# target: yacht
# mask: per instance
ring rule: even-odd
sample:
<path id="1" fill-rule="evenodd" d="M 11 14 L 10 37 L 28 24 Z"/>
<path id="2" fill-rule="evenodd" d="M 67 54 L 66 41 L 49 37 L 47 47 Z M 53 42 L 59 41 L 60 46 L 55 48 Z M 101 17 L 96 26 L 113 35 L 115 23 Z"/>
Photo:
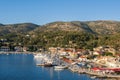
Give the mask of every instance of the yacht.
<path id="1" fill-rule="evenodd" d="M 49 58 L 47 54 L 37 53 L 39 54 L 35 54 L 34 57 L 36 59 L 48 59 Z"/>
<path id="2" fill-rule="evenodd" d="M 35 53 L 34 58 L 43 58 L 43 54 L 39 53 L 37 54 L 36 55 Z"/>
<path id="3" fill-rule="evenodd" d="M 34 54 L 34 58 L 36 62 L 37 67 L 38 66 L 51 67 L 53 66 L 53 59 L 49 56 L 51 55 L 39 53 L 35 55 Z"/>
<path id="4" fill-rule="evenodd" d="M 54 69 L 66 69 L 68 67 L 64 65 L 57 65 L 59 66 L 54 66 Z"/>

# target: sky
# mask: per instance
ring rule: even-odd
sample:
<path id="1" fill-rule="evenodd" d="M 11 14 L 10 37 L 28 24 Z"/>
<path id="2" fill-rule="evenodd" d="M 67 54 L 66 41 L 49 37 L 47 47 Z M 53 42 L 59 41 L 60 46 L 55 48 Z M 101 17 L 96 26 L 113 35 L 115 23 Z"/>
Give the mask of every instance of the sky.
<path id="1" fill-rule="evenodd" d="M 0 23 L 5 24 L 25 23 L 28 22 L 37 24 L 41 25 L 52 22 L 57 21 L 87 21 L 104 20 L 111 20 L 120 21 L 120 0 L 0 0 Z"/>

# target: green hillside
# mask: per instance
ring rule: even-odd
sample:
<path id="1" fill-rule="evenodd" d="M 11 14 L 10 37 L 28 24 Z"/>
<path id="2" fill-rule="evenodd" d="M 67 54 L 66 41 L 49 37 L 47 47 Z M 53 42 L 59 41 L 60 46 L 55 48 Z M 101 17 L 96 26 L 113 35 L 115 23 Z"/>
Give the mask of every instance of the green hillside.
<path id="1" fill-rule="evenodd" d="M 42 47 L 43 48 L 47 48 L 52 46 L 55 47 L 69 47 L 80 48 L 91 49 L 94 47 L 96 47 L 102 45 L 109 45 L 115 47 L 116 49 L 120 47 L 120 22 L 116 21 L 79 21 L 64 22 L 60 21 L 58 22 L 54 22 L 43 25 L 38 25 L 30 23 L 17 24 L 5 25 L 1 24 L 0 27 L 0 38 L 3 39 L 7 39 L 7 45 L 11 45 L 18 46 L 16 45 L 27 46 L 37 46 L 38 48 Z M 4 43 L 1 43 L 1 47 L 3 44 Z"/>

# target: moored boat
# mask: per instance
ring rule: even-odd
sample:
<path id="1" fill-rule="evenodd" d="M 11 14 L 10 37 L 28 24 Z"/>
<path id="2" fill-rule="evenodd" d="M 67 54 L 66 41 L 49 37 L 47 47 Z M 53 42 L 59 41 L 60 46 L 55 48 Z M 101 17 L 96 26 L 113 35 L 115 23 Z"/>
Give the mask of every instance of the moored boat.
<path id="1" fill-rule="evenodd" d="M 50 63 L 47 63 L 42 66 L 46 67 L 50 67 L 54 66 Z"/>
<path id="2" fill-rule="evenodd" d="M 50 67 L 54 66 L 50 63 L 44 63 L 42 64 L 35 64 L 38 66 Z"/>
<path id="3" fill-rule="evenodd" d="M 36 55 L 35 53 L 34 58 L 44 58 L 46 56 L 40 53 L 37 54 Z"/>
<path id="4" fill-rule="evenodd" d="M 68 67 L 64 65 L 57 65 L 59 66 L 54 66 L 55 69 L 66 69 Z"/>
<path id="5" fill-rule="evenodd" d="M 34 54 L 34 58 L 36 61 L 36 65 L 38 66 L 51 67 L 53 66 L 53 59 L 49 56 L 51 55 L 45 54 L 40 53 L 35 55 Z"/>

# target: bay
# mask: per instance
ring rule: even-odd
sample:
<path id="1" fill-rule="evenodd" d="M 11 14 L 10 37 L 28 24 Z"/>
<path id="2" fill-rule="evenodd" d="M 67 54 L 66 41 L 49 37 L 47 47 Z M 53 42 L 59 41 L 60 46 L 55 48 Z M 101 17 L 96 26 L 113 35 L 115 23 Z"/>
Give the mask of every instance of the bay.
<path id="1" fill-rule="evenodd" d="M 40 67 L 36 66 L 36 63 L 32 54 L 10 54 L 8 55 L 4 54 L 0 54 L 0 80 L 94 80 L 90 78 L 91 77 L 85 74 L 82 74 L 74 73 L 66 69 L 67 70 L 54 70 L 54 68 L 52 67 Z"/>

